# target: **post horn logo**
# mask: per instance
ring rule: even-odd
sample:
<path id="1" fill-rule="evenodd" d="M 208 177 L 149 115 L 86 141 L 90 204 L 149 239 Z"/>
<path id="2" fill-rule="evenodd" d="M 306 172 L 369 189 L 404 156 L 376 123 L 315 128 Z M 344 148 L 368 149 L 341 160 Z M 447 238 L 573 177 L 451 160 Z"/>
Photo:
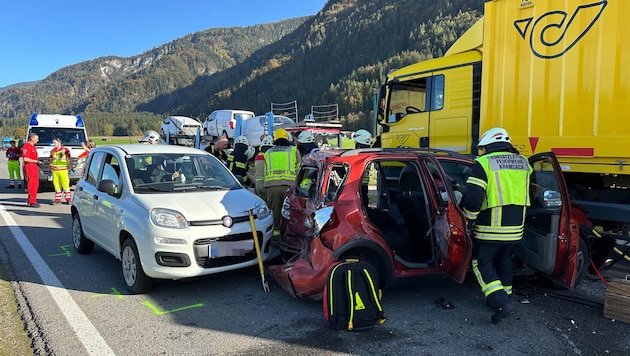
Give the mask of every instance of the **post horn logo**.
<path id="1" fill-rule="evenodd" d="M 549 59 L 556 58 L 561 56 L 572 48 L 592 27 L 598 19 L 607 5 L 608 0 L 602 0 L 587 4 L 578 6 L 572 14 L 560 10 L 552 11 L 542 14 L 536 18 L 532 17 L 515 21 L 514 25 L 520 36 L 524 39 L 529 41 L 531 50 L 537 57 Z"/>
<path id="2" fill-rule="evenodd" d="M 396 135 L 396 138 L 398 142 L 399 146 L 403 145 L 407 140 L 409 138 L 409 134 L 399 134 L 401 135 Z"/>

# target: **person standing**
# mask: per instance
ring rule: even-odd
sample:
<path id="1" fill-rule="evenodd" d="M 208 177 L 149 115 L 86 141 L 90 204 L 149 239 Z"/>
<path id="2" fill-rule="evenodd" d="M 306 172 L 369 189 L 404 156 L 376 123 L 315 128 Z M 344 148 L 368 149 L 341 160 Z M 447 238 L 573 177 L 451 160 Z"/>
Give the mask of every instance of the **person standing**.
<path id="1" fill-rule="evenodd" d="M 472 268 L 488 304 L 494 311 L 491 321 L 495 324 L 508 317 L 513 313 L 513 306 L 509 303 L 512 292 L 512 271 L 513 267 L 512 256 L 515 248 L 523 236 L 526 208 L 530 205 L 529 186 L 532 169 L 527 159 L 512 147 L 510 137 L 505 129 L 496 127 L 486 131 L 481 137 L 477 146 L 483 154 L 476 159 L 466 183 L 467 190 L 461 205 L 468 222 L 468 227 L 473 234 Z"/>
<path id="2" fill-rule="evenodd" d="M 228 139 L 224 136 L 219 136 L 215 142 L 207 146 L 204 150 L 212 154 L 222 162 L 226 164 L 228 157 L 227 153 L 225 151 L 229 143 Z"/>
<path id="3" fill-rule="evenodd" d="M 71 168 L 71 155 L 69 149 L 62 146 L 61 138 L 53 138 L 53 144 L 54 146 L 50 154 L 50 168 L 52 177 L 52 181 L 55 191 L 55 197 L 52 203 L 54 205 L 59 204 L 63 197 L 66 203 L 70 205 L 71 198 L 69 172 Z"/>
<path id="4" fill-rule="evenodd" d="M 21 149 L 16 146 L 16 141 L 14 140 L 9 141 L 10 146 L 5 153 L 8 160 L 8 170 L 9 174 L 10 182 L 7 188 L 14 188 L 16 179 L 17 179 L 17 187 L 22 189 L 21 176 L 21 171 L 19 158 L 21 157 L 22 153 Z"/>
<path id="5" fill-rule="evenodd" d="M 281 220 L 281 211 L 287 189 L 294 184 L 297 172 L 301 162 L 301 157 L 297 147 L 292 145 L 289 139 L 290 137 L 288 133 L 285 129 L 279 128 L 274 133 L 274 146 L 264 153 L 265 172 L 264 185 L 269 206 L 273 213 L 274 223 L 274 227 L 272 237 L 272 245 L 277 245 L 279 241 Z"/>
<path id="6" fill-rule="evenodd" d="M 312 130 L 304 130 L 298 135 L 297 142 L 297 146 L 301 156 L 303 157 L 309 154 L 320 150 L 319 146 L 315 143 L 315 137 Z"/>
<path id="7" fill-rule="evenodd" d="M 265 174 L 265 166 L 264 155 L 273 145 L 273 136 L 268 135 L 263 138 L 261 143 L 260 150 L 255 157 L 254 165 L 255 169 L 254 177 L 255 185 L 255 193 L 268 204 L 265 187 L 264 188 Z"/>
<path id="8" fill-rule="evenodd" d="M 37 202 L 37 193 L 39 186 L 39 169 L 38 154 L 35 146 L 39 140 L 39 136 L 34 133 L 30 133 L 27 141 L 22 148 L 22 155 L 24 163 L 25 180 L 26 182 L 28 195 L 27 202 L 28 207 L 38 208 L 41 206 Z"/>
<path id="9" fill-rule="evenodd" d="M 235 139 L 235 143 L 233 151 L 228 155 L 227 162 L 227 167 L 240 181 L 244 186 L 249 187 L 254 181 L 254 176 L 248 171 L 248 163 L 249 159 L 253 158 L 253 153 L 249 149 L 249 140 L 244 136 L 240 136 Z"/>

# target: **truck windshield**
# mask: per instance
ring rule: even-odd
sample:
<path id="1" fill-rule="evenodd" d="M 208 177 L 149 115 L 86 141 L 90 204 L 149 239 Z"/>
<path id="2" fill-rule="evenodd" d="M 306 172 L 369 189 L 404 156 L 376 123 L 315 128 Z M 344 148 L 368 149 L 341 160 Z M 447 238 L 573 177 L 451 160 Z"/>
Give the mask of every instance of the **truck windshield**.
<path id="1" fill-rule="evenodd" d="M 39 135 L 39 141 L 36 146 L 51 146 L 54 138 L 60 138 L 63 146 L 74 146 L 81 147 L 81 143 L 86 141 L 85 131 L 83 129 L 71 128 L 61 128 L 39 127 L 33 127 L 30 132 Z"/>

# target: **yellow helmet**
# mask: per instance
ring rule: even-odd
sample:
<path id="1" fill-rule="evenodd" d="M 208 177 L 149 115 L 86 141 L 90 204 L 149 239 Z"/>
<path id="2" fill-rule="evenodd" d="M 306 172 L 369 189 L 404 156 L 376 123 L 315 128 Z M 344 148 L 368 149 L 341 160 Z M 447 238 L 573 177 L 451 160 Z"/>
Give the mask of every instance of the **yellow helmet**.
<path id="1" fill-rule="evenodd" d="M 289 140 L 289 134 L 285 129 L 281 128 L 275 130 L 273 137 L 274 137 L 274 140 L 283 139 Z"/>

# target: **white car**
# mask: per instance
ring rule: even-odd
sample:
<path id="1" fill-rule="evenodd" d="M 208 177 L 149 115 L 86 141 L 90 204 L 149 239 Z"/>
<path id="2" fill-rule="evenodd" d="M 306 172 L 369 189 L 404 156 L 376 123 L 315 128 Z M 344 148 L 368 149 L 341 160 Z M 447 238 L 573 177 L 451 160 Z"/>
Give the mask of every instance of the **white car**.
<path id="1" fill-rule="evenodd" d="M 193 143 L 197 133 L 203 134 L 203 125 L 198 121 L 190 117 L 184 116 L 169 116 L 161 123 L 161 134 L 167 142 L 184 145 Z"/>
<path id="2" fill-rule="evenodd" d="M 207 152 L 183 146 L 130 144 L 98 147 L 90 151 L 84 175 L 77 184 L 71 205 L 73 243 L 77 252 L 83 254 L 91 253 L 95 243 L 121 261 L 125 284 L 132 293 L 143 293 L 151 289 L 154 279 L 180 279 L 217 273 L 257 265 L 257 256 L 250 221 L 252 213 L 263 261 L 272 257 L 270 243 L 273 227 L 273 217 L 265 202 L 247 189 L 243 188 L 225 165 Z"/>

